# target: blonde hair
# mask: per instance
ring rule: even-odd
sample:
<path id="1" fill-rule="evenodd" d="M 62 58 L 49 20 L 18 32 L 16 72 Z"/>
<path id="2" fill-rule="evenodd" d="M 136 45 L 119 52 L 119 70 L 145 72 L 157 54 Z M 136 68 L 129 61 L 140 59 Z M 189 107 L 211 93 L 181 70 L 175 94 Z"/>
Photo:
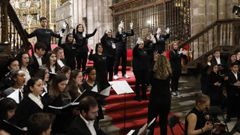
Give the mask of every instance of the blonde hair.
<path id="1" fill-rule="evenodd" d="M 164 80 L 168 78 L 172 73 L 172 70 L 169 62 L 166 57 L 167 56 L 162 55 L 158 55 L 153 68 L 154 73 L 155 71 L 154 78 Z"/>

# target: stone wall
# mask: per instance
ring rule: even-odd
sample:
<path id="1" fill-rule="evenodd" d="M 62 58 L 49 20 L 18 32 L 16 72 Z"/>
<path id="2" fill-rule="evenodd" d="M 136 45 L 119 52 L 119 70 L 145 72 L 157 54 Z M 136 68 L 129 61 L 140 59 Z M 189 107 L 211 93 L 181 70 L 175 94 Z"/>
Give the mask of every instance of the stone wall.
<path id="1" fill-rule="evenodd" d="M 69 24 L 71 28 L 75 28 L 77 24 L 84 24 L 87 33 L 92 33 L 97 26 L 98 30 L 95 36 L 89 39 L 89 46 L 94 49 L 95 44 L 99 42 L 104 32 L 107 28 L 112 28 L 112 20 L 111 11 L 109 7 L 111 4 L 112 6 L 112 0 L 69 0 L 56 10 L 57 22 L 57 28 L 59 28 L 60 27 L 63 20 L 66 20 Z"/>

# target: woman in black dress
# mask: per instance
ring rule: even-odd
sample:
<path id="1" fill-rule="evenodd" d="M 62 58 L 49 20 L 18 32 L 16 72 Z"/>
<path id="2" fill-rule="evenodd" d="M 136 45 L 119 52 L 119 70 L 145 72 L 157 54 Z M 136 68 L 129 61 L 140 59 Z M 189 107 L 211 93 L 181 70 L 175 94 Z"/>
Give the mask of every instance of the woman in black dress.
<path id="1" fill-rule="evenodd" d="M 94 55 L 92 50 L 89 56 L 89 60 L 93 60 L 94 62 L 94 67 L 96 70 L 96 81 L 98 85 L 98 90 L 100 91 L 108 87 L 109 85 L 107 77 L 107 70 L 106 61 L 106 57 L 107 56 L 103 55 L 103 48 L 101 43 L 97 43 L 95 48 L 96 52 Z"/>
<path id="2" fill-rule="evenodd" d="M 170 64 L 166 57 L 166 56 L 156 53 L 154 57 L 154 61 L 155 61 L 153 68 L 153 76 L 151 84 L 152 84 L 152 89 L 151 89 L 149 102 L 148 109 L 148 122 L 152 121 L 155 118 L 159 116 L 160 118 L 159 124 L 160 126 L 161 131 L 161 135 L 167 135 L 167 122 L 168 114 L 170 110 L 171 106 L 171 102 L 170 83 L 170 77 L 172 73 Z M 154 130 L 155 124 L 156 122 L 149 127 L 150 131 L 150 135 L 154 135 Z"/>
<path id="3" fill-rule="evenodd" d="M 93 33 L 89 34 L 84 33 L 84 28 L 83 24 L 78 24 L 75 31 L 74 29 L 73 32 L 73 36 L 76 42 L 76 55 L 77 65 L 77 69 L 79 69 L 79 71 L 82 67 L 82 71 L 85 71 L 86 67 L 87 60 L 88 56 L 88 50 L 89 52 L 88 45 L 88 38 L 92 37 L 93 36 L 94 36 L 97 31 L 97 29 L 95 29 Z"/>

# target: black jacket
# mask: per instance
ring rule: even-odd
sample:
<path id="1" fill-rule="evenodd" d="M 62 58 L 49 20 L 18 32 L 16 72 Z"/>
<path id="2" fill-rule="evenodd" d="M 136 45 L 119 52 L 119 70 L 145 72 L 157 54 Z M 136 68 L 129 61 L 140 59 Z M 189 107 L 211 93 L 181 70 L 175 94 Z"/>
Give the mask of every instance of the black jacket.
<path id="1" fill-rule="evenodd" d="M 59 45 L 59 46 L 63 48 L 65 56 L 65 62 L 68 67 L 69 65 L 70 67 L 71 63 L 75 63 L 76 51 L 76 44 L 70 43 L 66 43 Z"/>
<path id="2" fill-rule="evenodd" d="M 170 53 L 170 62 L 172 70 L 172 73 L 175 74 L 181 74 L 181 55 L 177 53 L 179 52 L 175 50 L 171 50 Z"/>
<path id="3" fill-rule="evenodd" d="M 30 38 L 36 36 L 37 38 L 37 42 L 41 42 L 45 44 L 47 48 L 47 51 L 51 51 L 51 39 L 52 35 L 54 37 L 60 38 L 60 35 L 55 33 L 50 29 L 38 28 L 40 29 L 37 29 L 30 34 L 28 34 L 28 38 Z"/>
<path id="4" fill-rule="evenodd" d="M 148 55 L 147 51 L 145 51 L 144 49 L 140 49 L 139 50 L 138 45 L 134 47 L 133 52 L 133 60 L 132 62 L 133 70 L 148 70 L 149 66 Z"/>
<path id="5" fill-rule="evenodd" d="M 76 32 L 75 34 L 75 30 L 73 30 L 73 34 L 74 38 L 76 41 L 76 52 L 79 53 L 84 52 L 88 52 L 89 48 L 88 50 L 88 38 L 92 37 L 93 36 L 94 36 L 97 31 L 97 29 L 95 29 L 93 33 L 89 34 L 86 34 L 84 38 L 83 33 L 79 32 Z"/>
<path id="6" fill-rule="evenodd" d="M 133 36 L 134 34 L 134 32 L 132 28 L 130 33 L 126 32 L 122 32 L 121 35 L 118 31 L 116 34 L 116 38 L 118 43 L 117 44 L 116 49 L 118 50 L 127 49 L 127 45 L 126 44 L 128 35 L 129 36 Z"/>
<path id="7" fill-rule="evenodd" d="M 114 57 L 115 56 L 116 48 L 114 48 L 113 49 L 112 44 L 117 43 L 117 39 L 110 37 L 108 37 L 105 33 L 104 35 L 101 39 L 102 46 L 103 48 L 103 52 L 105 56 L 110 57 Z"/>
<path id="8" fill-rule="evenodd" d="M 156 44 L 154 44 L 154 50 L 160 53 L 164 52 L 165 50 L 165 42 L 170 36 L 170 34 L 163 35 L 159 35 L 159 38 L 157 34 L 154 35 L 154 36 L 156 40 Z"/>
<path id="9" fill-rule="evenodd" d="M 91 133 L 88 128 L 86 124 L 83 119 L 79 116 L 77 116 L 72 122 L 70 125 L 69 130 L 68 128 L 67 133 L 66 135 L 91 135 Z M 95 130 L 97 134 L 98 135 L 105 135 L 105 133 L 101 130 L 97 121 L 95 119 L 94 126 Z"/>
<path id="10" fill-rule="evenodd" d="M 27 125 L 27 121 L 29 117 L 33 114 L 41 112 L 43 112 L 43 108 L 42 110 L 34 101 L 32 101 L 27 95 L 20 103 L 16 111 L 16 113 L 13 119 L 17 126 L 18 125 L 20 127 L 26 127 Z"/>

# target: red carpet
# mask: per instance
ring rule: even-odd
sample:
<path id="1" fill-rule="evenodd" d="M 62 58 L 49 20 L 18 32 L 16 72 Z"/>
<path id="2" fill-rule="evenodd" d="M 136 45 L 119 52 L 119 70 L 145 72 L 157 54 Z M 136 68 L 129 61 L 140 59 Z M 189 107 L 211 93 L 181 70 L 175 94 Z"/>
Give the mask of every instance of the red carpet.
<path id="1" fill-rule="evenodd" d="M 119 128 L 122 135 L 126 135 L 130 130 L 139 128 L 144 125 L 147 121 L 148 104 L 148 100 L 146 100 L 139 102 L 135 100 L 134 101 L 135 93 L 123 95 L 117 95 L 112 91 L 111 90 L 111 95 L 107 98 L 106 99 L 107 104 L 105 107 L 105 113 L 112 118 L 112 123 L 118 128 Z M 130 78 L 126 79 L 129 84 L 132 88 L 134 91 L 135 87 L 135 79 L 133 74 L 132 71 L 128 70 L 126 74 L 130 76 Z M 181 129 L 177 124 L 174 128 L 174 134 L 177 135 L 182 135 L 183 133 Z M 155 129 L 154 135 L 160 135 L 160 128 L 157 126 Z M 168 127 L 168 135 L 172 135 L 171 132 L 170 127 Z M 124 130 L 124 116 L 125 118 L 125 133 Z M 147 94 L 149 98 L 150 91 L 148 90 Z M 119 72 L 119 77 L 121 77 L 121 72 Z M 121 78 L 118 80 L 123 80 L 126 78 Z M 168 115 L 171 116 L 172 114 Z"/>

